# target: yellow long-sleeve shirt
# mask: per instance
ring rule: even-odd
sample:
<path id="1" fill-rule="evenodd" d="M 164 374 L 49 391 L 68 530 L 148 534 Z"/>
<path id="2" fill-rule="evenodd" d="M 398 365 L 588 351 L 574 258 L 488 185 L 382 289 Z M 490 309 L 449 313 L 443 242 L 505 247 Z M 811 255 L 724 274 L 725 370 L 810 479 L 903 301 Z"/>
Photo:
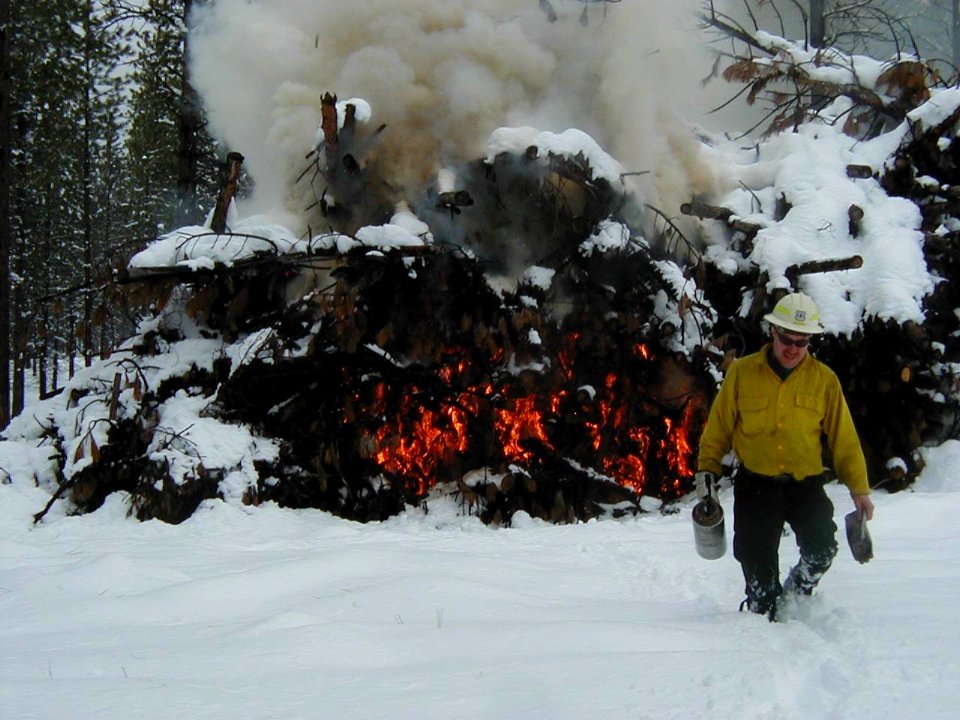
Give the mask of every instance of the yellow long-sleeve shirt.
<path id="1" fill-rule="evenodd" d="M 772 476 L 787 474 L 799 479 L 823 473 L 821 436 L 825 436 L 832 454 L 833 466 L 841 480 L 853 494 L 866 494 L 870 491 L 862 448 L 838 379 L 833 370 L 808 354 L 784 381 L 771 368 L 767 360 L 770 344 L 758 352 L 744 357 L 731 365 L 711 409 L 699 446 L 698 469 L 719 474 L 723 458 L 732 447 L 742 464 L 753 473 Z"/>

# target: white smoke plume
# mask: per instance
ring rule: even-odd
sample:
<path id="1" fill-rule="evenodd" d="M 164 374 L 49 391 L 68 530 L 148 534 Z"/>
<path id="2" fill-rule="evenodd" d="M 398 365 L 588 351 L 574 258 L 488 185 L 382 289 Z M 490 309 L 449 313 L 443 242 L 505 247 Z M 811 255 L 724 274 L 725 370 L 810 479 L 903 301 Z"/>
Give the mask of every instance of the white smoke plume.
<path id="1" fill-rule="evenodd" d="M 194 14 L 190 39 L 193 79 L 207 106 L 213 131 L 231 149 L 242 152 L 258 189 L 250 210 L 270 212 L 297 228 L 307 200 L 293 182 L 305 167 L 320 123 L 320 97 L 325 93 L 366 99 L 373 108 L 372 126 L 386 124 L 379 151 L 392 183 L 412 190 L 435 176 L 441 167 L 482 157 L 489 134 L 498 127 L 526 125 L 557 132 L 576 127 L 590 134 L 631 172 L 644 173 L 628 180 L 646 201 L 673 215 L 679 203 L 711 188 L 712 174 L 688 125 L 718 103 L 719 94 L 709 99 L 700 84 L 711 65 L 694 14 L 701 0 L 624 0 L 618 3 L 577 0 L 217 0 Z"/>

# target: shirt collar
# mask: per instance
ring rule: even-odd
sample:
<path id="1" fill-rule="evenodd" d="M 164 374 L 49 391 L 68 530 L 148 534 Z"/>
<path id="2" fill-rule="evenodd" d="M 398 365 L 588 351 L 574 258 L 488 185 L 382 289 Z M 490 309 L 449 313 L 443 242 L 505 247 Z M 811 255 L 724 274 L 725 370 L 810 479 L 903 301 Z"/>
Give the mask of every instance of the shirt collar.
<path id="1" fill-rule="evenodd" d="M 789 376 L 806 362 L 809 356 L 809 350 L 800 363 L 793 368 L 789 369 L 782 366 L 776 359 L 773 353 L 773 349 L 772 342 L 768 342 L 763 346 L 762 351 L 767 364 L 776 375 L 784 382 Z"/>

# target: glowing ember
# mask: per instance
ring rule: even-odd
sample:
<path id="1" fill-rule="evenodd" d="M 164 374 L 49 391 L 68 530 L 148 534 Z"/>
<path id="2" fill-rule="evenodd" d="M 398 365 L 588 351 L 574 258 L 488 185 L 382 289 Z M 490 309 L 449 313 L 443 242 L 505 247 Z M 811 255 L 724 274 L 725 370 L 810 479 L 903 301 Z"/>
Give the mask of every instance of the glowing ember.
<path id="1" fill-rule="evenodd" d="M 538 397 L 529 396 L 509 401 L 510 408 L 495 410 L 497 434 L 503 446 L 503 452 L 506 457 L 515 461 L 528 461 L 533 458 L 533 453 L 523 447 L 523 441 L 535 439 L 551 450 L 554 449 L 545 431 L 543 413 L 536 408 Z"/>
<path id="2" fill-rule="evenodd" d="M 438 466 L 451 463 L 455 453 L 464 453 L 469 449 L 468 411 L 449 403 L 436 411 L 419 407 L 413 399 L 404 401 L 398 413 L 381 427 L 374 435 L 378 448 L 373 457 L 385 472 L 417 482 L 416 494 L 422 496 L 437 480 L 436 474 Z"/>
<path id="3" fill-rule="evenodd" d="M 646 482 L 646 472 L 643 460 L 635 455 L 628 455 L 621 457 L 616 456 L 605 458 L 603 462 L 603 472 L 613 478 L 620 484 L 633 490 L 638 493 L 642 492 Z"/>
<path id="4" fill-rule="evenodd" d="M 679 418 L 666 409 L 651 418 L 649 405 L 633 389 L 644 385 L 616 371 L 605 372 L 596 386 L 582 381 L 590 376 L 579 369 L 576 362 L 578 334 L 570 333 L 563 341 L 563 350 L 556 355 L 562 382 L 550 393 L 516 396 L 516 379 L 511 375 L 502 386 L 495 383 L 469 384 L 465 378 L 478 377 L 462 357 L 439 367 L 431 393 L 413 385 L 395 389 L 381 382 L 373 390 L 373 401 L 367 417 L 377 419 L 372 457 L 385 474 L 404 480 L 419 497 L 454 468 L 459 470 L 510 463 L 530 466 L 539 462 L 537 448 L 594 469 L 634 492 L 643 493 L 652 483 L 658 491 L 679 494 L 684 479 L 693 475 L 694 448 L 690 438 L 699 403 L 688 402 Z M 653 362 L 653 354 L 645 344 L 634 343 L 631 355 L 641 361 L 640 369 Z M 563 438 L 552 437 L 557 424 L 562 425 Z M 429 398 L 429 407 L 423 407 L 422 398 Z"/>

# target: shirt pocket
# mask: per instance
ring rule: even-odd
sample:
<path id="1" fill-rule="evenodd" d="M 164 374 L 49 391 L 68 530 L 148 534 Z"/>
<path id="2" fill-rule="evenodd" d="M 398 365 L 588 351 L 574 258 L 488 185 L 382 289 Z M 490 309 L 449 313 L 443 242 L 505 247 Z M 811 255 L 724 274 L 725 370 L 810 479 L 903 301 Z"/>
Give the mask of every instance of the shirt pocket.
<path id="1" fill-rule="evenodd" d="M 812 395 L 798 394 L 795 399 L 795 403 L 797 410 L 797 417 L 802 430 L 814 430 L 819 429 L 825 410 L 823 399 Z"/>
<path id="2" fill-rule="evenodd" d="M 766 424 L 767 408 L 769 403 L 769 399 L 765 397 L 742 397 L 739 402 L 740 420 L 741 429 L 744 435 L 750 436 L 758 434 L 764 430 Z"/>
<path id="3" fill-rule="evenodd" d="M 823 415 L 824 405 L 822 400 L 814 395 L 798 394 L 795 399 L 795 403 L 798 408 L 805 411 L 809 411 L 815 413 L 819 416 Z"/>

